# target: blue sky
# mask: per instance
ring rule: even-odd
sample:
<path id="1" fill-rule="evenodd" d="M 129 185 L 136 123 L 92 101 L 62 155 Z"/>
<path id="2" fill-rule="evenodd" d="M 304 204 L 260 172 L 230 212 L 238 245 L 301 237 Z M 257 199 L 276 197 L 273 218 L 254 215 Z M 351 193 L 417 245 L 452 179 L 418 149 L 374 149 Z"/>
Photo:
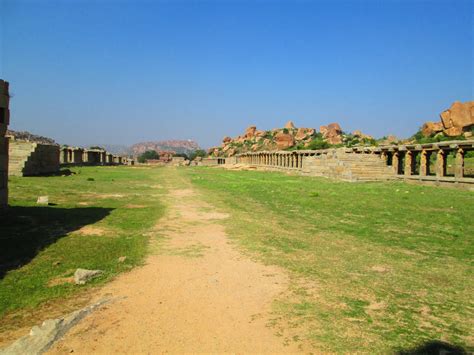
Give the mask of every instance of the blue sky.
<path id="1" fill-rule="evenodd" d="M 98 1 L 46 1 L 0 0 L 0 77 L 10 81 L 13 95 L 11 129 L 25 130 L 55 138 L 58 142 L 79 145 L 102 144 L 132 144 L 142 140 L 194 139 L 205 147 L 219 144 L 223 136 L 240 134 L 251 123 L 262 129 L 282 127 L 287 120 L 293 120 L 298 127 L 314 127 L 338 121 L 346 132 L 358 129 L 376 136 L 395 134 L 402 137 L 411 136 L 424 121 L 433 120 L 455 100 L 473 100 L 473 8 L 471 0 L 421 1 L 412 0 L 362 1 Z"/>

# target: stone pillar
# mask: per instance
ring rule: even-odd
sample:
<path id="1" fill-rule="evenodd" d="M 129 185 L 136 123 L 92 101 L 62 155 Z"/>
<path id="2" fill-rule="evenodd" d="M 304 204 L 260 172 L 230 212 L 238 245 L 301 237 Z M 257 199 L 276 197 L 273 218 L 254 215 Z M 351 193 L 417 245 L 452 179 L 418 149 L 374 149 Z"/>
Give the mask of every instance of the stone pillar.
<path id="1" fill-rule="evenodd" d="M 446 176 L 446 153 L 441 149 L 439 149 L 437 153 L 436 168 L 436 176 L 438 177 L 442 177 Z"/>
<path id="2" fill-rule="evenodd" d="M 407 151 L 405 155 L 405 162 L 404 175 L 409 176 L 413 174 L 414 155 L 412 151 Z"/>
<path id="3" fill-rule="evenodd" d="M 9 123 L 10 112 L 9 109 L 9 101 L 10 97 L 9 92 L 9 83 L 0 79 L 0 209 L 6 208 L 8 205 L 8 164 L 9 144 L 9 140 L 5 136 Z M 8 221 L 4 222 L 8 224 Z"/>
<path id="4" fill-rule="evenodd" d="M 399 152 L 397 151 L 393 153 L 392 164 L 393 170 L 395 174 L 398 174 L 399 172 Z"/>
<path id="5" fill-rule="evenodd" d="M 430 173 L 430 160 L 431 152 L 426 150 L 422 150 L 420 158 L 420 176 L 428 176 Z"/>
<path id="6" fill-rule="evenodd" d="M 388 159 L 387 154 L 385 151 L 382 151 L 381 154 L 381 156 L 380 156 L 382 160 L 386 165 L 387 163 L 387 157 Z"/>
<path id="7" fill-rule="evenodd" d="M 465 153 L 463 149 L 462 148 L 458 148 L 457 152 L 456 150 L 455 167 L 455 177 L 456 179 L 463 178 L 464 176 L 464 155 Z"/>

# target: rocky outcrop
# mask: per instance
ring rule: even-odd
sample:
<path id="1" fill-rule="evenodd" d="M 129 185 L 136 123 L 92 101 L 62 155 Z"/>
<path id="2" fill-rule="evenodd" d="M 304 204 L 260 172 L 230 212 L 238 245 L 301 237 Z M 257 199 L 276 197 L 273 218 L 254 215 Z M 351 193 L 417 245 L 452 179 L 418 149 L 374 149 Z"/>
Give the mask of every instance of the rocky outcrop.
<path id="1" fill-rule="evenodd" d="M 221 146 L 217 147 L 213 147 L 208 150 L 208 154 L 214 157 L 225 156 L 230 157 L 243 152 L 253 152 L 265 150 L 269 151 L 276 150 L 283 150 L 296 147 L 299 149 L 311 149 L 313 140 L 322 140 L 331 145 L 337 145 L 344 144 L 353 139 L 352 135 L 345 135 L 338 123 L 331 123 L 326 126 L 321 126 L 319 132 L 313 128 L 296 127 L 293 121 L 288 121 L 283 128 L 278 128 L 270 130 L 258 130 L 255 125 L 251 125 L 245 130 L 244 134 L 233 138 L 227 136 L 223 138 Z M 364 139 L 372 139 L 372 137 L 364 134 L 359 131 L 355 131 L 357 137 L 362 144 Z"/>
<path id="2" fill-rule="evenodd" d="M 335 123 L 332 123 L 326 126 L 320 126 L 320 132 L 323 136 L 324 139 L 330 144 L 336 145 L 337 144 L 342 144 L 343 140 L 342 139 L 342 130 L 339 124 Z"/>
<path id="3" fill-rule="evenodd" d="M 474 126 L 474 101 L 463 103 L 456 101 L 451 106 L 448 110 L 443 111 L 440 115 L 443 125 L 445 129 L 444 131 L 446 135 L 451 136 L 459 136 L 468 129 Z"/>
<path id="4" fill-rule="evenodd" d="M 275 135 L 274 140 L 276 144 L 278 150 L 283 150 L 294 146 L 295 142 L 293 135 L 289 133 L 279 132 Z"/>
<path id="5" fill-rule="evenodd" d="M 444 129 L 442 122 L 433 122 L 429 121 L 429 122 L 424 123 L 421 130 L 422 130 L 422 134 L 426 137 L 431 136 L 435 134 L 443 131 Z"/>
<path id="6" fill-rule="evenodd" d="M 444 111 L 440 114 L 441 122 L 426 122 L 422 127 L 421 132 L 426 137 L 432 136 L 436 134 L 441 133 L 449 137 L 454 137 L 463 135 L 470 136 L 471 134 L 470 130 L 474 127 L 474 101 L 462 103 L 457 101 L 452 104 L 450 108 Z"/>

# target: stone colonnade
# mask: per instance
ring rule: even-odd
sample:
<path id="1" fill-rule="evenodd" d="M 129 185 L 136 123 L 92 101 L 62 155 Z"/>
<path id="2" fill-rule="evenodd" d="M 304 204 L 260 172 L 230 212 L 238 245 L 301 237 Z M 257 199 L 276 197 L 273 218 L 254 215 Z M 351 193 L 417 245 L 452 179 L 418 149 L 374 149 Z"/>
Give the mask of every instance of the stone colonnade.
<path id="1" fill-rule="evenodd" d="M 65 165 L 134 165 L 135 161 L 131 158 L 114 155 L 103 150 L 97 149 L 87 149 L 75 147 L 62 147 L 60 155 L 60 164 Z"/>
<path id="2" fill-rule="evenodd" d="M 403 145 L 385 146 L 378 148 L 382 158 L 388 166 L 391 166 L 395 175 L 405 178 L 415 178 L 428 179 L 434 177 L 439 180 L 445 178 L 466 179 L 464 166 L 465 153 L 469 151 L 474 151 L 474 140 L 469 141 L 451 141 L 423 144 Z M 448 158 L 449 153 L 454 155 L 452 177 L 448 176 L 447 172 Z"/>
<path id="3" fill-rule="evenodd" d="M 314 156 L 321 151 L 301 150 L 298 151 L 287 151 L 265 152 L 244 153 L 236 156 L 236 163 L 240 164 L 244 164 L 262 166 L 277 167 L 291 169 L 302 169 L 304 157 Z"/>

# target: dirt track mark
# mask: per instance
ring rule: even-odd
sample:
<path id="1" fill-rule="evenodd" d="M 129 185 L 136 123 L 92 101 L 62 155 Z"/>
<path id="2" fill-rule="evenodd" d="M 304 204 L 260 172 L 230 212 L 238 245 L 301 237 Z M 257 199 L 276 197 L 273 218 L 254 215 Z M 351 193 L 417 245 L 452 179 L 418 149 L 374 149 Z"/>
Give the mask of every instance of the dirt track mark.
<path id="1" fill-rule="evenodd" d="M 287 276 L 279 269 L 259 264 L 239 253 L 228 241 L 224 228 L 218 221 L 230 216 L 218 212 L 202 200 L 186 181 L 179 181 L 180 189 L 176 188 L 178 183 L 169 181 L 168 212 L 157 227 L 152 245 L 154 252 L 145 265 L 119 277 L 102 289 L 97 298 L 107 296 L 126 297 L 115 304 L 106 306 L 83 321 L 51 349 L 50 353 L 95 353 L 231 352 L 235 353 L 250 352 L 285 353 L 298 351 L 293 345 L 285 346 L 282 338 L 274 335 L 274 330 L 268 326 L 272 301 L 287 288 Z"/>

